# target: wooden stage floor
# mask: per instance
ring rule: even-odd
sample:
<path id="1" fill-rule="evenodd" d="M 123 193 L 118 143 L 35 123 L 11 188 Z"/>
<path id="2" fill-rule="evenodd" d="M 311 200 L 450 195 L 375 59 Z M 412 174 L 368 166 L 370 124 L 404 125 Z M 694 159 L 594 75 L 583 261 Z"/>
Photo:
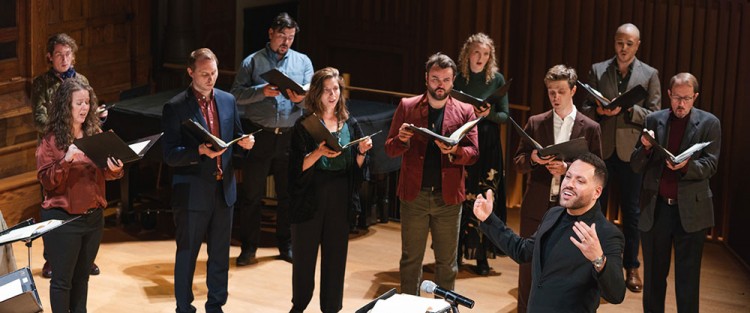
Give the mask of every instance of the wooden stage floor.
<path id="1" fill-rule="evenodd" d="M 173 285 L 173 266 L 175 243 L 169 236 L 157 232 L 133 234 L 120 227 L 107 228 L 97 259 L 102 275 L 90 277 L 88 307 L 89 312 L 125 313 L 138 312 L 174 312 Z M 353 312 L 373 298 L 399 284 L 398 266 L 400 254 L 400 224 L 396 222 L 371 226 L 363 235 L 353 237 L 350 241 L 346 276 L 343 312 Z M 258 252 L 260 263 L 240 268 L 235 267 L 234 261 L 241 249 L 233 245 L 229 283 L 229 298 L 224 310 L 228 312 L 287 312 L 291 307 L 291 264 L 275 259 L 278 253 L 275 247 L 261 248 Z M 700 307 L 700 312 L 750 312 L 750 276 L 727 250 L 717 244 L 707 244 L 704 250 Z M 473 310 L 463 308 L 462 312 L 515 312 L 516 302 L 517 265 L 507 257 L 489 260 L 492 269 L 490 276 L 484 277 L 475 275 L 468 264 L 462 267 L 456 283 L 456 291 L 475 300 L 476 304 Z M 32 251 L 32 270 L 45 310 L 49 312 L 49 281 L 41 277 L 42 257 L 42 242 L 35 242 Z M 205 272 L 205 247 L 199 258 L 194 284 L 195 302 L 198 312 L 204 312 L 203 306 L 206 299 Z M 628 291 L 624 303 L 619 305 L 602 304 L 599 312 L 641 312 L 641 295 Z M 20 243 L 14 243 L 16 260 L 19 266 L 27 266 L 26 247 Z M 670 276 L 666 311 L 675 312 L 673 281 Z M 307 311 L 319 312 L 317 289 Z M 433 262 L 432 251 L 427 249 L 425 264 Z M 432 279 L 429 264 L 423 278 Z M 513 227 L 513 221 L 518 212 L 510 212 Z"/>

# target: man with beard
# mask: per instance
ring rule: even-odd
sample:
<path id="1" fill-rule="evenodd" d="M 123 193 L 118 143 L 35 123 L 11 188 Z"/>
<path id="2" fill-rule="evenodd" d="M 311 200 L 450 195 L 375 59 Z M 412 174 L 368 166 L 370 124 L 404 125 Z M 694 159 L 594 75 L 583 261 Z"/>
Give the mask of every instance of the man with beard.
<path id="1" fill-rule="evenodd" d="M 590 152 L 582 155 L 569 166 L 562 182 L 559 204 L 547 212 L 535 233 L 526 238 L 517 235 L 492 213 L 493 197 L 491 190 L 487 191 L 487 200 L 480 194 L 474 205 L 474 213 L 481 222 L 479 228 L 497 246 L 518 263 L 532 262 L 532 278 L 533 286 L 528 303 L 528 312 L 596 312 L 600 297 L 613 304 L 622 303 L 625 293 L 625 281 L 621 270 L 624 237 L 617 227 L 607 220 L 601 212 L 598 199 L 601 194 L 607 178 L 606 164 L 598 157 Z"/>
<path id="2" fill-rule="evenodd" d="M 573 99 L 576 89 L 577 75 L 575 69 L 562 65 L 556 65 L 549 69 L 544 79 L 552 109 L 548 111 L 530 117 L 524 131 L 538 141 L 540 145 L 544 147 L 554 144 L 558 144 L 575 138 L 584 137 L 588 144 L 588 150 L 598 156 L 601 156 L 600 129 L 598 124 L 589 118 L 577 112 Z M 555 158 L 540 158 L 537 151 L 533 145 L 525 141 L 521 141 L 514 158 L 514 163 L 517 171 L 523 174 L 529 174 L 520 212 L 520 235 L 524 237 L 530 237 L 540 224 L 542 218 L 549 208 L 558 205 L 561 177 L 566 171 L 568 163 Z M 531 288 L 532 275 L 530 264 L 524 263 L 519 268 L 518 313 L 525 313 Z"/>
<path id="3" fill-rule="evenodd" d="M 285 90 L 289 97 L 285 98 L 277 86 L 267 83 L 260 75 L 275 68 L 302 86 L 310 84 L 313 73 L 313 67 L 309 57 L 290 48 L 299 30 L 298 23 L 286 13 L 281 13 L 273 21 L 268 31 L 269 40 L 266 47 L 248 56 L 242 63 L 230 92 L 236 97 L 238 105 L 244 106 L 244 114 L 249 123 L 243 120 L 243 129 L 249 132 L 263 130 L 255 135 L 256 139 L 255 148 L 249 152 L 242 165 L 242 188 L 240 206 L 241 252 L 236 261 L 237 267 L 257 263 L 256 254 L 260 238 L 262 200 L 266 193 L 266 177 L 273 174 L 277 199 L 276 214 L 276 237 L 281 259 L 292 263 L 291 235 L 289 216 L 288 175 L 289 157 L 288 152 L 291 140 L 291 131 L 296 120 L 302 115 L 304 94 L 297 94 L 290 90 Z"/>
<path id="4" fill-rule="evenodd" d="M 450 97 L 457 68 L 454 62 L 446 55 L 437 52 L 427 60 L 425 76 L 427 92 L 423 95 L 402 99 L 394 114 L 388 137 L 385 143 L 385 151 L 391 157 L 402 157 L 397 193 L 401 204 L 401 227 L 402 253 L 400 263 L 401 293 L 418 295 L 422 271 L 422 264 L 429 232 L 432 236 L 432 246 L 435 256 L 435 282 L 443 288 L 453 289 L 457 272 L 457 254 L 458 234 L 462 203 L 465 199 L 465 166 L 475 163 L 478 158 L 478 146 L 477 129 L 473 129 L 456 145 L 450 146 L 423 136 L 413 136 L 413 132 L 408 129 L 409 125 L 428 128 L 434 132 L 447 136 L 466 123 L 475 119 L 473 107 Z"/>
<path id="5" fill-rule="evenodd" d="M 721 146 L 721 125 L 717 117 L 710 113 L 693 107 L 698 96 L 699 86 L 696 77 L 689 73 L 679 73 L 671 78 L 668 93 L 671 104 L 670 108 L 654 112 L 646 117 L 645 127 L 661 146 L 676 154 L 700 142 L 712 142 L 708 146 L 692 155 L 689 159 L 677 164 L 670 163 L 665 153 L 653 148 L 652 144 L 642 136 L 632 155 L 631 165 L 636 173 L 643 173 L 643 187 L 640 200 L 642 213 L 638 227 L 641 232 L 644 266 L 643 312 L 664 312 L 665 299 L 672 252 L 674 247 L 674 282 L 678 312 L 699 312 L 701 258 L 708 229 L 714 226 L 714 217 L 712 197 L 709 180 L 716 173 Z"/>

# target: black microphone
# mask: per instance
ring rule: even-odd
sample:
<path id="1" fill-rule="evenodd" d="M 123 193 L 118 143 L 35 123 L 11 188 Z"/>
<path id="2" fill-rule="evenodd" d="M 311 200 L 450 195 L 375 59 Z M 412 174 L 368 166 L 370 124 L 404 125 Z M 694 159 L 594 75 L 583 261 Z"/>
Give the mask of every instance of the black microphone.
<path id="1" fill-rule="evenodd" d="M 421 285 L 421 290 L 427 293 L 433 294 L 444 299 L 448 302 L 454 305 L 461 305 L 472 309 L 475 303 L 474 301 L 452 291 L 444 289 L 438 286 L 433 282 L 429 280 L 424 280 Z"/>

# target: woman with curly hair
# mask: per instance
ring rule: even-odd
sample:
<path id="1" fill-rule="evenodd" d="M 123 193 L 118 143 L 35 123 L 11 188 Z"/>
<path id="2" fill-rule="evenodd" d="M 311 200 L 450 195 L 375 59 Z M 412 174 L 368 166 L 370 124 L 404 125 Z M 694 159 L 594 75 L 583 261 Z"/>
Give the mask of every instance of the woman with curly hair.
<path id="1" fill-rule="evenodd" d="M 494 211 L 502 220 L 506 221 L 505 191 L 503 163 L 499 125 L 508 119 L 508 101 L 507 96 L 503 96 L 500 100 L 493 103 L 485 103 L 484 107 L 474 109 L 477 117 L 484 116 L 483 120 L 478 124 L 479 160 L 473 165 L 467 168 L 468 175 L 466 181 L 466 205 L 462 211 L 461 228 L 459 239 L 458 264 L 461 264 L 461 258 L 477 259 L 476 273 L 480 275 L 488 275 L 490 269 L 486 257 L 494 258 L 498 250 L 475 228 L 478 224 L 472 212 L 473 203 L 477 195 L 491 188 L 495 193 Z M 459 71 L 454 84 L 454 89 L 461 91 L 477 98 L 484 99 L 491 95 L 495 90 L 505 84 L 505 78 L 498 71 L 494 43 L 490 37 L 482 33 L 478 33 L 469 37 L 463 45 L 458 59 Z"/>
<path id="2" fill-rule="evenodd" d="M 96 114 L 97 100 L 92 88 L 84 81 L 74 78 L 67 78 L 54 94 L 45 133 L 36 151 L 37 167 L 37 176 L 43 188 L 42 220 L 66 220 L 78 218 L 56 229 L 49 235 L 44 236 L 44 244 L 48 259 L 53 268 L 50 286 L 50 301 L 53 312 L 86 312 L 87 289 L 90 269 L 98 251 L 103 229 L 103 210 L 107 205 L 105 194 L 105 181 L 123 177 L 122 162 L 116 159 L 108 159 L 106 168 L 99 168 L 80 150 L 72 143 L 75 139 L 93 135 L 101 132 L 99 119 Z"/>
<path id="3" fill-rule="evenodd" d="M 367 173 L 367 151 L 372 148 L 372 140 L 368 138 L 338 152 L 326 146 L 325 142 L 317 142 L 302 124 L 304 119 L 314 119 L 321 124 L 337 138 L 342 146 L 364 136 L 356 119 L 350 117 L 342 91 L 344 82 L 337 69 L 328 67 L 314 73 L 309 90 L 304 100 L 308 113 L 297 120 L 292 132 L 289 169 L 290 214 L 293 254 L 293 307 L 290 312 L 303 312 L 311 300 L 315 284 L 315 268 L 319 246 L 321 254 L 320 308 L 322 312 L 338 312 L 342 309 L 343 292 L 349 233 L 348 215 L 354 196 Z"/>

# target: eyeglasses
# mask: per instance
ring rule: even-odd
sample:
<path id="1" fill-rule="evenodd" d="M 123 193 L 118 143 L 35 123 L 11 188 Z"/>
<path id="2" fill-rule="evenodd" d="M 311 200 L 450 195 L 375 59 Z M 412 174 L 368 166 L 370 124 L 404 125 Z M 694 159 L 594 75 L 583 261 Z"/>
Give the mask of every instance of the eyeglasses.
<path id="1" fill-rule="evenodd" d="M 693 101 L 696 98 L 693 96 L 689 96 L 681 97 L 673 95 L 670 95 L 670 98 L 674 101 L 678 103 L 683 102 L 685 103 Z"/>

